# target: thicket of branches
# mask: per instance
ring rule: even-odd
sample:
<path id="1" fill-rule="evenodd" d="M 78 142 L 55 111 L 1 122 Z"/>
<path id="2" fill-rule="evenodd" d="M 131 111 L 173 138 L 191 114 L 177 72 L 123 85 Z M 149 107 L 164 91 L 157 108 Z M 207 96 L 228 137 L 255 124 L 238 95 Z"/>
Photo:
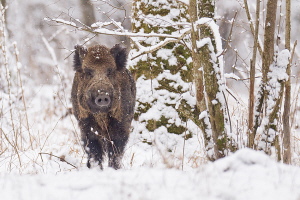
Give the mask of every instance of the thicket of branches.
<path id="1" fill-rule="evenodd" d="M 174 75 L 183 73 L 182 68 L 189 66 L 179 62 L 172 64 L 160 59 L 161 55 L 157 52 L 162 50 L 175 48 L 172 54 L 178 56 L 176 49 L 189 47 L 183 51 L 189 51 L 193 65 L 188 67 L 188 71 L 192 71 L 190 79 L 185 81 L 194 83 L 196 94 L 196 105 L 182 105 L 189 108 L 189 111 L 180 110 L 182 103 L 168 106 L 175 108 L 179 118 L 184 122 L 189 119 L 199 126 L 205 137 L 205 143 L 209 159 L 214 160 L 225 156 L 239 148 L 239 145 L 232 135 L 233 131 L 230 125 L 230 116 L 228 116 L 228 107 L 225 96 L 226 89 L 223 71 L 223 55 L 227 52 L 220 46 L 221 40 L 218 30 L 215 26 L 215 2 L 204 0 L 191 0 L 188 5 L 183 2 L 161 1 L 143 1 L 135 0 L 133 4 L 132 16 L 133 28 L 132 32 L 127 31 L 115 21 L 110 22 L 116 27 L 109 30 L 96 24 L 91 27 L 80 27 L 74 23 L 68 25 L 96 34 L 124 35 L 131 38 L 132 48 L 133 71 L 137 74 L 137 82 L 155 78 L 167 71 Z M 248 126 L 248 141 L 246 145 L 251 148 L 262 150 L 269 154 L 276 153 L 278 161 L 282 159 L 282 153 L 286 163 L 291 163 L 290 142 L 290 122 L 289 124 L 291 98 L 290 83 L 292 56 L 290 45 L 291 41 L 290 36 L 290 1 L 280 2 L 282 6 L 278 7 L 277 0 L 270 0 L 266 2 L 256 1 L 255 18 L 251 14 L 251 9 L 245 0 L 243 7 L 248 18 L 253 42 L 252 57 L 248 74 L 250 84 Z M 148 130 L 152 131 L 161 126 L 166 126 L 170 133 L 170 125 L 162 120 L 168 121 L 172 118 L 163 114 L 159 119 L 143 119 Z M 138 111 L 145 114 L 156 100 L 150 102 L 138 100 Z M 153 89 L 158 90 L 161 86 L 170 92 L 179 88 L 169 87 L 173 80 L 165 78 L 159 82 L 159 86 Z M 279 23 L 284 23 L 286 28 L 280 29 L 275 27 Z M 256 79 L 257 71 L 262 71 L 262 79 Z M 254 91 L 255 82 L 260 83 L 260 90 Z M 282 41 L 278 41 L 279 34 L 286 36 Z M 266 7 L 266 16 L 263 15 L 261 7 Z M 185 91 L 176 91 L 179 95 L 184 96 Z M 171 10 L 175 11 L 180 10 L 177 14 L 170 15 Z M 172 129 L 179 129 L 183 125 L 178 124 Z M 257 59 L 257 51 L 263 59 Z M 50 19 L 59 23 L 65 23 L 55 19 Z M 285 48 L 280 48 L 280 44 L 285 44 Z M 228 40 L 225 49 L 231 44 Z M 173 58 L 166 56 L 167 61 Z M 264 33 L 263 38 L 258 33 Z M 229 35 L 228 39 L 235 40 Z M 190 17 L 186 19 L 188 12 Z M 185 55 L 186 61 L 189 56 Z M 262 25 L 263 30 L 259 30 Z"/>

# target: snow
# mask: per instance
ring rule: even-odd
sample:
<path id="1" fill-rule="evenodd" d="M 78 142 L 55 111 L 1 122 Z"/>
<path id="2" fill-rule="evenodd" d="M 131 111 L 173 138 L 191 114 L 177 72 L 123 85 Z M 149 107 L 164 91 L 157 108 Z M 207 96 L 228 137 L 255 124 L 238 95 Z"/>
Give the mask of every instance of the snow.
<path id="1" fill-rule="evenodd" d="M 31 175 L 1 174 L 0 179 L 0 185 L 1 199 L 26 200 L 69 200 L 89 199 L 116 200 L 120 199 L 137 200 L 141 199 L 150 200 L 164 200 L 169 199 L 180 200 L 184 199 L 195 200 L 201 199 L 206 200 L 249 199 L 257 200 L 261 199 L 268 200 L 277 200 L 281 199 L 296 200 L 300 198 L 300 169 L 298 168 L 277 163 L 273 161 L 263 153 L 247 149 L 242 149 L 233 155 L 209 164 L 203 165 L 198 168 L 187 171 L 176 169 L 142 167 L 135 169 L 124 169 L 120 170 L 106 169 L 102 171 L 98 169 L 81 169 L 68 172 L 58 172 L 57 174 Z"/>
<path id="2" fill-rule="evenodd" d="M 223 75 L 225 76 L 224 77 L 228 79 L 230 78 L 231 79 L 240 80 L 240 76 L 239 78 L 236 74 L 232 73 L 227 73 Z"/>
<path id="3" fill-rule="evenodd" d="M 54 20 L 58 23 L 60 23 L 72 26 L 76 27 L 76 24 L 73 22 L 68 21 L 61 19 L 56 19 Z M 50 21 L 52 20 L 48 18 L 44 18 L 45 21 Z"/>
<path id="4" fill-rule="evenodd" d="M 280 51 L 277 58 L 277 66 L 284 69 L 284 73 L 286 68 L 286 67 L 289 63 L 289 60 L 291 56 L 289 50 L 285 49 L 281 51 Z"/>

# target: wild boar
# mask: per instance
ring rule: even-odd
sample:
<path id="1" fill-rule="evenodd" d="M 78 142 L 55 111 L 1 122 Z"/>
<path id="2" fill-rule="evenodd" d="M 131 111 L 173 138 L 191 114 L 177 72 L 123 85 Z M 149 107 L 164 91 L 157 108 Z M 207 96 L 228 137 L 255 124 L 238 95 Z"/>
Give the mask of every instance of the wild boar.
<path id="1" fill-rule="evenodd" d="M 108 166 L 116 169 L 120 169 L 125 146 L 128 140 L 131 124 L 133 118 L 136 95 L 136 87 L 135 82 L 130 72 L 126 67 L 127 57 L 127 52 L 125 48 L 118 44 L 109 50 L 106 46 L 98 45 L 94 46 L 87 49 L 80 45 L 75 46 L 74 64 L 75 76 L 73 82 L 71 96 L 73 111 L 80 127 L 83 144 L 88 156 L 87 166 L 90 167 L 97 164 L 103 169 L 102 163 L 104 154 L 108 155 Z"/>

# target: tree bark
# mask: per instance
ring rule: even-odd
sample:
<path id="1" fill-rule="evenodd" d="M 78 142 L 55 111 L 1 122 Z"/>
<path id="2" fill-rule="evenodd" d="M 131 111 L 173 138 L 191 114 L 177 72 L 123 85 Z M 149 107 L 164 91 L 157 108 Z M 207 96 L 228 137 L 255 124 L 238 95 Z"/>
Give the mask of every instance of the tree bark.
<path id="1" fill-rule="evenodd" d="M 190 0 L 189 11 L 190 18 L 192 25 L 191 40 L 192 46 L 192 50 L 191 52 L 193 60 L 193 72 L 194 80 L 196 91 L 196 105 L 200 112 L 207 112 L 207 105 L 205 96 L 204 91 L 204 86 L 203 71 L 200 66 L 201 66 L 201 58 L 200 53 L 197 49 L 197 45 L 196 44 L 200 39 L 200 32 L 196 28 L 195 22 L 198 20 L 198 9 L 197 0 Z M 203 133 L 204 134 L 206 151 L 211 153 L 213 154 L 208 153 L 209 157 L 208 155 L 209 160 L 215 160 L 216 158 L 213 138 L 211 133 L 206 131 L 210 128 L 210 124 L 206 124 L 209 120 L 207 115 L 204 115 L 200 120 L 200 126 L 199 126 Z"/>
<path id="2" fill-rule="evenodd" d="M 194 78 L 197 94 L 197 106 L 201 114 L 202 125 L 202 129 L 205 139 L 206 149 L 208 152 L 208 160 L 215 160 L 223 157 L 227 155 L 228 151 L 232 151 L 227 134 L 227 130 L 225 128 L 225 102 L 221 87 L 223 81 L 219 62 L 216 53 L 216 43 L 213 31 L 207 24 L 201 24 L 199 30 L 193 30 L 192 35 L 192 50 L 194 73 Z M 209 18 L 214 21 L 215 4 L 213 0 L 190 0 L 190 15 L 192 23 L 202 18 Z M 206 44 L 200 47 L 197 46 L 197 41 L 207 40 Z"/>
<path id="3" fill-rule="evenodd" d="M 270 70 L 269 71 L 270 66 L 274 60 L 274 46 L 275 42 L 274 38 L 275 34 L 276 13 L 277 9 L 277 1 L 279 0 L 268 0 L 267 5 L 267 10 L 265 26 L 264 41 L 263 61 L 262 71 L 263 73 L 263 83 L 267 83 L 268 79 L 267 75 Z M 266 94 L 266 93 L 265 94 L 264 92 L 264 97 Z M 265 93 L 266 92 L 265 90 L 264 88 Z"/>
<path id="4" fill-rule="evenodd" d="M 254 134 L 256 134 L 257 128 L 260 126 L 261 139 L 258 143 L 257 149 L 265 151 L 269 156 L 272 152 L 271 148 L 274 147 L 277 155 L 277 159 L 280 160 L 281 158 L 281 152 L 279 142 L 278 128 L 280 105 L 282 101 L 283 89 L 283 80 L 273 80 L 272 84 L 270 81 L 273 77 L 269 75 L 271 64 L 273 67 L 272 71 L 277 69 L 275 67 L 276 63 L 276 59 L 274 56 L 275 35 L 277 4 L 277 0 L 268 0 L 267 5 L 267 9 L 265 26 L 264 41 L 264 47 L 262 65 L 262 82 L 260 88 L 259 97 L 260 97 L 258 105 L 256 111 L 258 114 L 256 120 L 255 130 Z M 271 93 L 270 90 L 275 90 L 279 93 Z M 258 124 L 258 122 L 261 123 L 263 124 Z"/>
<path id="5" fill-rule="evenodd" d="M 291 164 L 291 153 L 290 140 L 291 136 L 290 123 L 290 110 L 291 104 L 290 106 L 291 96 L 291 84 L 290 80 L 291 72 L 291 67 L 290 62 L 287 67 L 287 68 L 286 72 L 288 76 L 288 80 L 285 83 L 285 99 L 284 103 L 283 120 L 283 162 L 287 164 Z M 291 39 L 290 41 L 291 29 L 291 2 L 290 0 L 286 0 L 286 11 L 285 38 L 285 48 L 290 51 L 290 45 Z"/>
<path id="6" fill-rule="evenodd" d="M 254 42 L 253 53 L 252 58 L 250 62 L 250 77 L 249 102 L 249 106 L 248 129 L 248 138 L 249 136 L 248 143 L 248 147 L 250 148 L 254 148 L 254 141 L 255 135 L 253 131 L 254 121 L 254 111 L 255 97 L 254 93 L 255 83 L 255 73 L 256 59 L 258 44 L 259 23 L 260 9 L 260 0 L 257 0 L 256 3 L 256 16 L 255 25 Z"/>
<path id="7" fill-rule="evenodd" d="M 271 63 L 273 62 L 274 56 L 274 48 L 275 40 L 274 42 L 275 28 L 276 17 L 277 5 L 277 0 L 268 0 L 267 5 L 267 10 L 265 26 L 264 41 L 264 47 L 262 65 L 262 81 L 260 85 L 260 89 L 258 93 L 258 102 L 256 106 L 256 112 L 254 130 L 254 135 L 256 135 L 257 130 L 260 125 L 262 118 L 263 109 L 264 103 L 268 94 L 267 93 L 266 88 L 268 80 L 268 77 L 267 77 Z"/>

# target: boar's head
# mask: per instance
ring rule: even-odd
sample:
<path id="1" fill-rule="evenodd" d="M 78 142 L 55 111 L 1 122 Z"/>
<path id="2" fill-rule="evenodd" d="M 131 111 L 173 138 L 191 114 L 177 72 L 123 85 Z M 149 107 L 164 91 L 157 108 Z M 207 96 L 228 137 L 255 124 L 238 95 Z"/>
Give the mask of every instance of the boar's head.
<path id="1" fill-rule="evenodd" d="M 78 83 L 77 97 L 80 108 L 86 111 L 93 114 L 112 112 L 114 109 L 118 109 L 120 102 L 120 81 L 118 81 L 121 77 L 127 61 L 127 53 L 125 48 L 121 47 L 121 45 L 116 45 L 110 49 L 104 46 L 98 45 L 91 47 L 87 49 L 81 46 L 75 46 L 74 64 L 74 68 L 79 78 L 77 79 Z"/>

